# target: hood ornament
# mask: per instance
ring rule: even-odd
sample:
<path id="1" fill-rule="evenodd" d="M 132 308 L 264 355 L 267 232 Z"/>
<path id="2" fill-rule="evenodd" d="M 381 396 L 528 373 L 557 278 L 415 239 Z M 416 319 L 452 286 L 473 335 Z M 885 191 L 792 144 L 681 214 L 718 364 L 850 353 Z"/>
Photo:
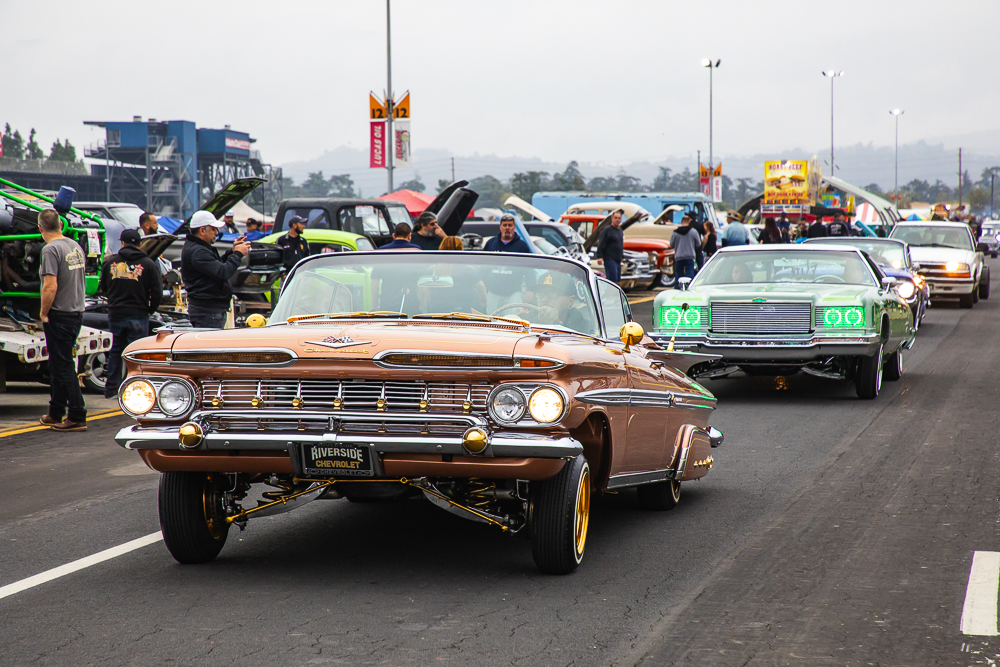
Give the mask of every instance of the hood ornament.
<path id="1" fill-rule="evenodd" d="M 307 340 L 306 343 L 313 344 L 335 349 L 357 345 L 361 345 L 372 344 L 372 341 L 354 341 L 350 336 L 344 336 L 339 337 L 333 336 L 329 336 L 320 341 Z"/>

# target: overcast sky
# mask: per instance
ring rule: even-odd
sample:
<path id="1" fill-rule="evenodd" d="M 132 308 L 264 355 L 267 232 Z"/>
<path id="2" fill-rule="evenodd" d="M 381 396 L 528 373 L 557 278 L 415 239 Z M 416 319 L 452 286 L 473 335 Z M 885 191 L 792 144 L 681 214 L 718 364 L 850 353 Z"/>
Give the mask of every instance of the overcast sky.
<path id="1" fill-rule="evenodd" d="M 608 0 L 393 0 L 393 88 L 412 91 L 414 153 L 423 146 L 450 150 L 459 155 L 485 154 L 618 163 L 702 152 L 707 163 L 709 74 L 699 63 L 705 56 L 723 60 L 715 75 L 715 156 L 821 149 L 830 142 L 830 82 L 820 70 L 833 68 L 846 72 L 836 83 L 836 144 L 893 143 L 892 107 L 902 108 L 900 143 L 985 131 L 1000 135 L 997 31 L 1000 27 L 1000 4 L 997 0 L 791 1 L 712 0 L 699 2 Z M 83 120 L 186 119 L 205 127 L 231 126 L 252 134 L 266 161 L 276 164 L 312 158 L 339 146 L 368 146 L 367 91 L 386 87 L 386 4 L 383 0 L 145 2 L 0 0 L 6 82 L 0 85 L 0 119 L 25 133 L 35 126 L 46 151 L 56 137 L 68 137 L 79 147 L 103 139 L 103 132 L 82 126 Z"/>

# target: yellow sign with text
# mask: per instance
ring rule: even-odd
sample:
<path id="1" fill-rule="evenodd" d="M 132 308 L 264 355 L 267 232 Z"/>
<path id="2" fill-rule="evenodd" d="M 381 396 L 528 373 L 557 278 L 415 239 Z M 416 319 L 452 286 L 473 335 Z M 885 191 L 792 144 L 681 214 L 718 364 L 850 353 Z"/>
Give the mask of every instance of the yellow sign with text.
<path id="1" fill-rule="evenodd" d="M 399 102 L 395 102 L 393 109 L 393 119 L 410 119 L 410 94 L 408 90 Z"/>
<path id="2" fill-rule="evenodd" d="M 370 120 L 384 120 L 386 117 L 386 105 L 373 94 L 375 93 L 370 93 Z"/>
<path id="3" fill-rule="evenodd" d="M 764 202 L 771 204 L 796 204 L 809 202 L 808 185 L 809 170 L 807 161 L 787 160 L 765 162 L 764 195 Z"/>

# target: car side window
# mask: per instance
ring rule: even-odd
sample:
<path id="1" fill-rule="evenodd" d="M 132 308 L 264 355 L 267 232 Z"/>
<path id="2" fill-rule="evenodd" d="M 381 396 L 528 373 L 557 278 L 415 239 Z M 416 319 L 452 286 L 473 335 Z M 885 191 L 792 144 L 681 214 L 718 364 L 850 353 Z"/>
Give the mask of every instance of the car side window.
<path id="1" fill-rule="evenodd" d="M 358 205 L 356 206 L 346 206 L 341 208 L 338 213 L 338 218 L 340 229 L 361 235 L 390 235 L 390 229 L 384 211 L 371 205 Z"/>
<path id="2" fill-rule="evenodd" d="M 307 220 L 306 227 L 309 228 L 330 229 L 329 220 L 324 209 L 318 208 L 290 208 L 285 210 L 281 218 L 275 225 L 273 231 L 276 232 L 283 232 L 288 230 L 288 224 L 290 219 L 295 216 L 301 216 Z"/>
<path id="3" fill-rule="evenodd" d="M 321 254 L 341 252 L 349 252 L 354 250 L 347 246 L 338 243 L 328 242 L 309 242 L 310 254 Z"/>
<path id="4" fill-rule="evenodd" d="M 628 321 L 626 313 L 627 305 L 623 308 L 623 303 L 628 303 L 619 287 L 608 281 L 600 279 L 598 283 L 599 298 L 605 322 L 606 334 L 607 338 L 615 338 L 623 325 Z"/>

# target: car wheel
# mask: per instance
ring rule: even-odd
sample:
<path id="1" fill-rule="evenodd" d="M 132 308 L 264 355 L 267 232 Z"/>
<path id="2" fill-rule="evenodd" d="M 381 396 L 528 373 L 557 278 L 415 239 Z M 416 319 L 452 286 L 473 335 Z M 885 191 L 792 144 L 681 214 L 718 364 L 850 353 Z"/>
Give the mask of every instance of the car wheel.
<path id="1" fill-rule="evenodd" d="M 885 343 L 880 343 L 876 353 L 870 357 L 864 357 L 859 361 L 855 380 L 858 397 L 864 399 L 873 399 L 877 397 L 881 388 L 883 373 L 882 355 Z"/>
<path id="2" fill-rule="evenodd" d="M 970 294 L 962 294 L 959 299 L 959 304 L 961 308 L 971 309 L 975 303 L 974 296 L 971 292 Z"/>
<path id="3" fill-rule="evenodd" d="M 161 474 L 159 489 L 159 518 L 164 541 L 170 553 L 178 562 L 186 564 L 204 563 L 215 559 L 225 544 L 229 529 L 223 508 L 223 475 L 215 473 L 185 472 L 166 472 Z"/>
<path id="4" fill-rule="evenodd" d="M 890 381 L 896 381 L 900 379 L 902 375 L 902 346 L 888 358 L 883 365 L 883 371 L 884 379 Z"/>
<path id="5" fill-rule="evenodd" d="M 577 568 L 583 558 L 589 523 L 591 484 L 589 466 L 582 454 L 566 464 L 558 475 L 551 479 L 534 483 L 532 492 L 531 529 L 533 558 L 539 570 L 547 574 L 569 574 Z"/>
<path id="6" fill-rule="evenodd" d="M 638 486 L 636 489 L 640 506 L 645 510 L 658 511 L 666 511 L 672 509 L 679 503 L 681 492 L 681 482 L 676 480 L 669 480 L 660 482 Z"/>
<path id="7" fill-rule="evenodd" d="M 993 252 L 992 254 L 991 252 L 991 257 L 995 259 L 998 258 L 998 252 Z"/>
<path id="8" fill-rule="evenodd" d="M 78 364 L 78 373 L 89 373 L 82 378 L 82 382 L 85 389 L 95 393 L 104 394 L 107 381 L 107 352 L 101 352 L 80 357 Z"/>
<path id="9" fill-rule="evenodd" d="M 989 298 L 990 290 L 990 272 L 988 267 L 984 267 L 979 286 L 978 293 L 978 298 L 985 300 Z"/>

